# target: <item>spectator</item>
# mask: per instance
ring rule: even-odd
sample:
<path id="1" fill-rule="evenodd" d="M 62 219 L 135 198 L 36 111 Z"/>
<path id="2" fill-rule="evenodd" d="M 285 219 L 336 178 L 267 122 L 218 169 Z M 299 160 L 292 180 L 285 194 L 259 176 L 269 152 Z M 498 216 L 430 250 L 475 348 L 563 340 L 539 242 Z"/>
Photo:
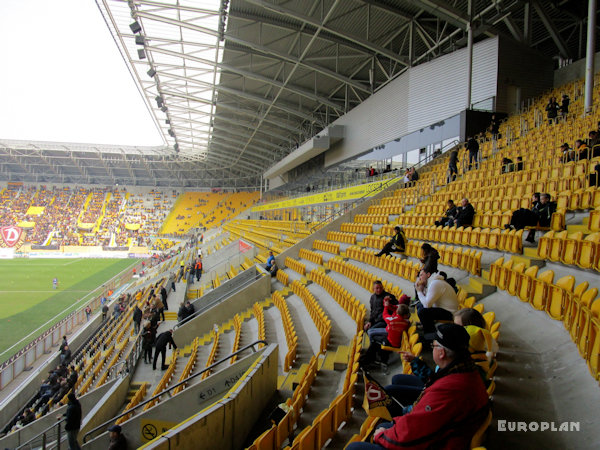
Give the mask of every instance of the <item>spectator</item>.
<path id="1" fill-rule="evenodd" d="M 473 206 L 469 202 L 467 198 L 463 198 L 461 201 L 461 205 L 458 209 L 456 217 L 453 224 L 457 227 L 466 226 L 471 226 L 472 224 L 475 213 Z"/>
<path id="2" fill-rule="evenodd" d="M 448 169 L 449 175 L 448 173 L 448 178 L 447 182 L 450 183 L 450 181 L 455 181 L 458 173 L 458 156 L 459 152 L 458 149 L 454 149 L 450 154 Z"/>
<path id="3" fill-rule="evenodd" d="M 394 228 L 395 232 L 394 236 L 384 246 L 379 253 L 375 254 L 378 258 L 384 254 L 389 255 L 393 252 L 405 253 L 406 239 L 405 234 L 400 226 L 395 226 Z"/>
<path id="4" fill-rule="evenodd" d="M 433 351 L 433 359 L 439 369 L 435 373 L 419 359 L 409 354 L 402 356 L 406 360 L 424 367 L 430 373 L 421 396 L 412 407 L 405 408 L 404 414 L 394 418 L 392 422 L 384 423 L 375 430 L 372 444 L 360 442 L 351 443 L 346 450 L 358 450 L 412 448 L 432 448 L 461 449 L 468 448 L 473 435 L 485 420 L 489 412 L 489 401 L 485 387 L 468 352 L 469 335 L 463 327 L 451 323 L 439 325 L 435 332 L 435 339 L 432 345 Z"/>
<path id="5" fill-rule="evenodd" d="M 447 209 L 444 215 L 440 220 L 435 222 L 435 226 L 446 226 L 453 222 L 456 217 L 458 210 L 453 200 L 448 200 L 447 205 Z"/>
<path id="6" fill-rule="evenodd" d="M 579 139 L 575 141 L 575 149 L 577 153 L 577 159 L 580 160 L 585 159 L 589 159 L 589 148 L 583 140 Z"/>
<path id="7" fill-rule="evenodd" d="M 169 367 L 165 365 L 166 353 L 167 345 L 176 349 L 177 347 L 173 339 L 172 335 L 173 331 L 169 330 L 162 333 L 156 338 L 156 345 L 154 357 L 153 362 L 153 370 L 156 370 L 156 364 L 159 353 L 162 357 L 161 370 L 165 370 Z"/>
<path id="8" fill-rule="evenodd" d="M 387 325 L 385 329 L 375 328 L 378 332 L 370 335 L 370 345 L 366 352 L 360 359 L 361 366 L 365 367 L 374 362 L 375 358 L 378 353 L 385 372 L 390 353 L 386 351 L 381 351 L 381 346 L 388 346 L 400 348 L 402 339 L 402 334 L 409 328 L 410 324 L 409 320 L 410 316 L 410 312 L 408 306 L 404 304 L 400 305 L 396 299 L 388 296 L 384 298 L 384 310 L 382 316 Z"/>
<path id="9" fill-rule="evenodd" d="M 498 138 L 500 123 L 498 119 L 496 118 L 495 114 L 492 114 L 489 129 L 493 139 L 495 140 Z"/>
<path id="10" fill-rule="evenodd" d="M 540 193 L 534 193 L 532 197 L 530 209 L 521 208 L 517 210 L 512 214 L 510 223 L 505 225 L 505 229 L 514 229 L 518 230 L 523 229 L 528 226 L 536 226 L 538 222 L 539 218 L 538 213 L 538 209 L 540 205 Z"/>
<path id="11" fill-rule="evenodd" d="M 152 349 L 154 341 L 154 334 L 152 330 L 150 322 L 146 322 L 143 329 L 142 334 L 142 347 L 144 356 L 144 360 L 145 364 L 150 364 L 152 361 Z"/>
<path id="12" fill-rule="evenodd" d="M 589 135 L 588 144 L 589 149 L 590 153 L 590 158 L 594 158 L 598 156 L 600 156 L 600 135 L 598 132 L 594 131 L 590 131 Z"/>
<path id="13" fill-rule="evenodd" d="M 139 334 L 140 328 L 142 317 L 142 312 L 138 305 L 136 303 L 133 314 L 134 332 L 135 334 Z"/>
<path id="14" fill-rule="evenodd" d="M 182 301 L 180 304 L 180 306 L 178 312 L 178 320 L 179 322 L 183 322 L 187 317 L 187 310 L 185 305 Z"/>
<path id="15" fill-rule="evenodd" d="M 167 301 L 168 295 L 168 294 L 165 287 L 163 286 L 162 286 L 160 291 L 161 299 L 163 303 L 166 310 L 168 310 L 169 309 Z"/>
<path id="16" fill-rule="evenodd" d="M 409 177 L 411 182 L 415 182 L 419 180 L 419 175 L 414 166 L 409 169 Z"/>
<path id="17" fill-rule="evenodd" d="M 558 115 L 558 112 L 560 108 L 557 102 L 555 97 L 551 97 L 545 109 L 547 113 L 547 117 L 550 125 L 552 125 L 555 121 Z"/>
<path id="18" fill-rule="evenodd" d="M 102 322 L 104 322 L 106 320 L 109 309 L 107 305 L 105 303 L 102 307 Z"/>
<path id="19" fill-rule="evenodd" d="M 76 450 L 80 449 L 77 438 L 81 424 L 82 412 L 81 405 L 78 399 L 76 398 L 75 393 L 72 392 L 68 394 L 68 406 L 64 417 L 66 418 L 65 429 L 67 436 L 69 447 L 70 450 Z"/>
<path id="20" fill-rule="evenodd" d="M 594 172 L 589 174 L 589 186 L 592 187 L 598 187 L 600 183 L 600 164 L 596 164 L 594 168 Z"/>
<path id="21" fill-rule="evenodd" d="M 276 260 L 274 260 L 272 264 L 271 268 L 269 272 L 270 272 L 271 277 L 275 277 L 277 273 L 278 269 L 279 271 Z"/>
<path id="22" fill-rule="evenodd" d="M 515 168 L 516 171 L 522 171 L 524 168 L 523 158 L 520 156 L 517 157 L 517 162 Z"/>
<path id="23" fill-rule="evenodd" d="M 569 112 L 569 107 L 570 99 L 568 95 L 563 93 L 560 109 L 561 114 L 564 119 Z"/>
<path id="24" fill-rule="evenodd" d="M 186 302 L 187 317 L 193 316 L 195 312 L 195 308 L 194 307 L 189 300 Z"/>
<path id="25" fill-rule="evenodd" d="M 509 173 L 514 171 L 514 164 L 512 160 L 506 157 L 505 156 L 502 160 L 502 165 L 501 174 Z"/>
<path id="26" fill-rule="evenodd" d="M 470 137 L 465 146 L 469 153 L 469 162 L 468 169 L 471 170 L 473 161 L 475 163 L 477 170 L 479 167 L 478 155 L 479 151 L 479 144 L 475 137 Z"/>
<path id="27" fill-rule="evenodd" d="M 421 247 L 422 256 L 420 260 L 423 265 L 423 269 L 427 270 L 428 272 L 433 273 L 437 272 L 437 265 L 440 258 L 439 252 L 433 247 L 428 243 L 424 243 Z"/>
<path id="28" fill-rule="evenodd" d="M 89 321 L 91 314 L 92 311 L 90 306 L 88 304 L 85 309 L 86 319 L 86 321 Z"/>
<path id="29" fill-rule="evenodd" d="M 63 346 L 60 353 L 60 357 L 61 365 L 66 366 L 70 362 L 71 358 L 71 351 L 68 345 L 64 345 L 66 346 Z"/>
<path id="30" fill-rule="evenodd" d="M 419 273 L 419 277 L 415 283 L 418 299 L 416 306 L 417 312 L 426 337 L 435 330 L 435 320 L 453 321 L 453 313 L 457 311 L 459 307 L 457 294 L 449 283 L 438 273 L 432 273 L 422 269 Z"/>
<path id="31" fill-rule="evenodd" d="M 549 193 L 544 193 L 540 195 L 540 204 L 537 209 L 538 221 L 537 225 L 541 227 L 548 227 L 551 223 L 552 215 L 556 210 L 556 203 L 551 201 L 551 197 Z M 535 241 L 535 235 L 536 229 L 530 230 L 526 239 L 527 242 L 534 243 Z"/>
<path id="32" fill-rule="evenodd" d="M 127 450 L 127 445 L 128 447 L 127 441 L 125 437 L 122 433 L 122 428 L 118 425 L 113 425 L 108 429 L 110 438 L 108 450 Z"/>
<path id="33" fill-rule="evenodd" d="M 561 145 L 560 149 L 562 150 L 562 154 L 561 158 L 563 163 L 565 163 L 570 162 L 575 160 L 575 150 L 571 149 L 568 143 L 565 143 Z"/>
<path id="34" fill-rule="evenodd" d="M 269 256 L 268 256 L 265 268 L 268 271 L 270 271 L 272 265 L 275 260 L 274 256 L 272 251 L 269 251 Z"/>
<path id="35" fill-rule="evenodd" d="M 485 320 L 479 311 L 472 308 L 464 308 L 457 311 L 454 315 L 454 323 L 464 327 L 470 335 L 469 347 L 469 351 L 473 360 L 482 370 L 482 377 L 486 378 L 492 361 L 495 357 L 498 350 L 498 345 L 491 335 L 487 328 Z"/>
<path id="36" fill-rule="evenodd" d="M 369 319 L 364 326 L 364 329 L 369 336 L 373 332 L 372 329 L 379 328 L 385 328 L 386 324 L 382 316 L 384 307 L 383 304 L 383 299 L 388 296 L 395 299 L 395 296 L 385 291 L 382 283 L 380 280 L 376 280 L 373 284 L 373 293 L 370 298 L 370 314 Z"/>

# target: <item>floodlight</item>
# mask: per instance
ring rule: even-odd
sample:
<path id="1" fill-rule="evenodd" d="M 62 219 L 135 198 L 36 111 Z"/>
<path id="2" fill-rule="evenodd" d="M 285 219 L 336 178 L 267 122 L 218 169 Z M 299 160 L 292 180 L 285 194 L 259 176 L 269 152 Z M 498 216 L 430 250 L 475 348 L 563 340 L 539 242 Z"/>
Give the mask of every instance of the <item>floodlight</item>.
<path id="1" fill-rule="evenodd" d="M 168 119 L 166 119 L 165 122 L 166 124 L 170 124 L 170 120 Z"/>
<path id="2" fill-rule="evenodd" d="M 160 109 L 161 109 L 161 111 L 166 113 L 168 109 L 167 107 L 163 105 Z"/>
<path id="3" fill-rule="evenodd" d="M 170 128 L 168 129 L 168 133 L 171 137 L 175 137 L 175 135 L 172 129 Z"/>
<path id="4" fill-rule="evenodd" d="M 133 33 L 138 33 L 141 31 L 141 27 L 139 23 L 136 21 L 135 21 L 129 25 L 130 28 Z"/>
<path id="5" fill-rule="evenodd" d="M 156 75 L 156 71 L 152 68 L 149 68 L 151 69 L 147 71 L 147 75 L 152 78 Z"/>
<path id="6" fill-rule="evenodd" d="M 138 55 L 139 59 L 145 59 L 146 57 L 145 51 L 142 49 L 138 49 Z"/>
<path id="7" fill-rule="evenodd" d="M 142 35 L 136 35 L 135 40 L 136 45 L 144 45 L 145 43 L 145 37 Z"/>

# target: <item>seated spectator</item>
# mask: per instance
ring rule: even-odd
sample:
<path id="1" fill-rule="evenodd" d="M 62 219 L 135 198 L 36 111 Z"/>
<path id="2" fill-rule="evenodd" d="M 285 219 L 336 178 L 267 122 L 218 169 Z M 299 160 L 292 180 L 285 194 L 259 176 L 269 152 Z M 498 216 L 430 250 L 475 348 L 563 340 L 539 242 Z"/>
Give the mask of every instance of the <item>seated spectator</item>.
<path id="1" fill-rule="evenodd" d="M 456 217 L 458 210 L 453 200 L 448 200 L 447 205 L 447 209 L 444 215 L 440 220 L 435 222 L 435 226 L 445 226 L 449 225 L 449 223 L 453 222 Z"/>
<path id="2" fill-rule="evenodd" d="M 472 224 L 475 213 L 473 206 L 469 202 L 467 198 L 463 198 L 461 201 L 461 205 L 458 209 L 456 217 L 454 220 L 452 225 L 459 227 L 471 226 Z"/>
<path id="3" fill-rule="evenodd" d="M 415 286 L 417 293 L 418 301 L 416 305 L 417 312 L 420 321 L 423 326 L 423 330 L 426 336 L 435 331 L 435 320 L 449 321 L 453 321 L 453 313 L 459 309 L 458 297 L 452 286 L 438 273 L 432 273 L 423 268 L 419 273 Z"/>
<path id="4" fill-rule="evenodd" d="M 463 449 L 469 448 L 471 438 L 487 417 L 489 412 L 489 400 L 484 384 L 468 352 L 469 335 L 463 327 L 451 323 L 439 325 L 435 332 L 435 339 L 432 344 L 434 361 L 439 368 L 435 373 L 429 368 L 430 375 L 419 398 L 413 406 L 403 409 L 402 414 L 394 418 L 392 422 L 384 423 L 375 430 L 372 444 L 358 442 L 348 445 L 346 450 L 416 448 L 430 448 Z M 412 362 L 419 361 L 421 366 L 428 367 L 419 358 L 406 354 L 405 358 Z"/>
<path id="5" fill-rule="evenodd" d="M 428 243 L 425 243 L 421 245 L 422 256 L 420 260 L 423 265 L 422 268 L 423 269 L 430 273 L 434 273 L 437 272 L 437 267 L 440 256 L 438 251 Z"/>
<path id="6" fill-rule="evenodd" d="M 385 297 L 395 298 L 395 296 L 385 291 L 382 283 L 380 280 L 376 280 L 373 284 L 373 292 L 370 298 L 370 311 L 369 320 L 365 323 L 364 328 L 368 335 L 370 336 L 374 329 L 379 328 L 385 328 L 386 324 L 382 316 L 384 307 L 383 302 Z"/>
<path id="7" fill-rule="evenodd" d="M 499 349 L 497 342 L 493 338 L 487 328 L 485 320 L 479 311 L 472 308 L 464 308 L 457 311 L 454 315 L 454 323 L 465 327 L 470 336 L 469 347 L 469 351 L 476 364 L 482 368 L 482 374 L 485 379 L 491 363 Z"/>
<path id="8" fill-rule="evenodd" d="M 568 143 L 565 143 L 560 147 L 562 151 L 562 156 L 561 158 L 563 163 L 565 163 L 570 162 L 575 160 L 575 150 L 571 149 Z"/>
<path id="9" fill-rule="evenodd" d="M 551 197 L 549 193 L 544 193 L 540 195 L 540 204 L 537 209 L 538 221 L 537 225 L 540 227 L 549 227 L 551 223 L 552 215 L 556 210 L 556 203 L 551 201 Z M 535 241 L 535 229 L 530 230 L 526 239 L 527 242 L 534 243 Z"/>
<path id="10" fill-rule="evenodd" d="M 395 226 L 394 228 L 395 232 L 394 236 L 384 246 L 379 253 L 375 254 L 378 258 L 384 254 L 389 255 L 393 252 L 405 253 L 406 239 L 405 234 L 400 226 Z"/>
<path id="11" fill-rule="evenodd" d="M 517 162 L 515 166 L 515 171 L 521 171 L 524 169 L 524 165 L 523 160 L 521 156 L 518 156 L 517 158 Z"/>
<path id="12" fill-rule="evenodd" d="M 575 141 L 575 149 L 577 153 L 577 160 L 589 159 L 590 154 L 589 150 L 591 150 L 589 148 L 583 140 L 579 139 Z"/>
<path id="13" fill-rule="evenodd" d="M 61 365 L 66 366 L 70 362 L 71 358 L 71 351 L 68 345 L 64 345 L 61 350 L 60 357 Z"/>
<path id="14" fill-rule="evenodd" d="M 265 269 L 268 271 L 270 271 L 272 265 L 275 260 L 272 250 L 271 252 L 270 250 L 269 255 L 266 264 Z"/>
<path id="15" fill-rule="evenodd" d="M 523 229 L 528 226 L 536 226 L 538 222 L 539 218 L 538 213 L 538 209 L 540 205 L 540 193 L 534 193 L 532 197 L 530 209 L 522 208 L 518 209 L 512 214 L 510 223 L 505 225 L 505 229 L 514 229 L 518 230 Z"/>
<path id="16" fill-rule="evenodd" d="M 506 157 L 505 156 L 502 160 L 502 165 L 501 174 L 509 173 L 514 171 L 514 164 L 512 160 Z"/>
<path id="17" fill-rule="evenodd" d="M 594 173 L 590 173 L 589 176 L 589 186 L 592 187 L 598 187 L 600 184 L 600 164 L 596 164 L 594 168 Z"/>
<path id="18" fill-rule="evenodd" d="M 596 131 L 592 131 L 589 133 L 588 146 L 590 150 L 591 154 L 590 158 L 595 158 L 599 156 L 600 156 L 600 134 Z"/>
<path id="19" fill-rule="evenodd" d="M 409 317 L 410 319 L 410 312 L 408 306 L 404 304 L 400 304 L 396 299 L 388 296 L 384 298 L 384 310 L 382 316 L 387 325 L 385 329 L 376 328 L 377 333 L 373 333 L 370 337 L 370 346 L 359 361 L 362 367 L 367 367 L 373 363 L 378 355 L 382 364 L 386 365 L 389 358 L 389 351 L 381 351 L 381 346 L 388 346 L 400 348 L 402 339 L 402 335 L 410 326 Z"/>

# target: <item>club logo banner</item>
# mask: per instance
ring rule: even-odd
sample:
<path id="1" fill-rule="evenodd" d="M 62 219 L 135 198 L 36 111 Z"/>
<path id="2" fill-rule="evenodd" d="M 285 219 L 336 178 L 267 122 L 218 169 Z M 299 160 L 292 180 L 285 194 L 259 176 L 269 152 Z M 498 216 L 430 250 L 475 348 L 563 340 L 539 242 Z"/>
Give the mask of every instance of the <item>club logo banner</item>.
<path id="1" fill-rule="evenodd" d="M 0 247 L 5 248 L 19 248 L 23 244 L 25 240 L 25 236 L 22 229 L 16 226 L 5 226 L 0 228 Z"/>

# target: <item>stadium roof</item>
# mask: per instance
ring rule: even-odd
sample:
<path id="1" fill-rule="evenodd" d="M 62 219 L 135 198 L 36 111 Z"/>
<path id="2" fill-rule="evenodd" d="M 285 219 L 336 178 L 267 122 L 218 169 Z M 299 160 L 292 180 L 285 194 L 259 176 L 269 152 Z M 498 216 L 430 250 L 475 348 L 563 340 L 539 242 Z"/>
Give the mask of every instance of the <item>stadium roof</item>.
<path id="1" fill-rule="evenodd" d="M 409 68 L 465 46 L 467 26 L 472 23 L 475 40 L 498 34 L 529 45 L 547 55 L 575 59 L 583 56 L 586 8 L 585 3 L 575 0 L 552 1 L 490 0 L 169 0 L 95 0 L 164 140 L 161 159 L 178 171 L 177 166 L 193 177 L 172 177 L 168 185 L 185 185 L 259 186 L 261 173 Z M 128 177 L 137 184 L 163 185 L 163 178 L 153 176 L 142 178 Z"/>

